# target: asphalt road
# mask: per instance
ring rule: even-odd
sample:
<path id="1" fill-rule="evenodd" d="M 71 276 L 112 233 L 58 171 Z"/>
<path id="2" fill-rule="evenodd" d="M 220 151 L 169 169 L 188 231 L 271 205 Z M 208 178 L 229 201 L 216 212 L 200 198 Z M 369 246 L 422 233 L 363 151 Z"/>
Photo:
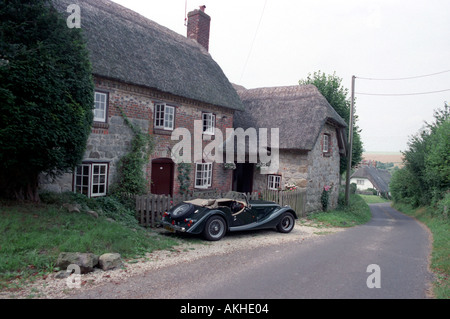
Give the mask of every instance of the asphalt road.
<path id="1" fill-rule="evenodd" d="M 206 257 L 189 263 L 175 265 L 132 278 L 119 285 L 107 285 L 75 297 L 80 298 L 206 299 L 368 299 L 421 299 L 429 297 L 427 293 L 432 276 L 428 270 L 429 259 L 431 251 L 431 240 L 428 231 L 415 220 L 396 211 L 387 204 L 373 204 L 371 208 L 373 215 L 372 221 L 365 225 L 352 228 L 342 232 L 305 241 L 252 249 L 243 249 L 233 254 Z M 377 266 L 368 269 L 372 264 Z"/>

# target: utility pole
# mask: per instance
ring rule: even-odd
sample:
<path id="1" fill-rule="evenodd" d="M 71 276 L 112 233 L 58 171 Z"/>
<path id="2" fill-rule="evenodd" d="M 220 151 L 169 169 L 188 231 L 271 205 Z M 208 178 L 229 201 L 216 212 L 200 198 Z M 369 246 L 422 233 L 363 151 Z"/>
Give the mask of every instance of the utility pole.
<path id="1" fill-rule="evenodd" d="M 352 76 L 352 81 L 351 104 L 350 117 L 349 126 L 350 124 L 349 133 L 348 149 L 347 164 L 346 180 L 345 199 L 345 203 L 348 207 L 349 203 L 350 191 L 350 179 L 352 163 L 352 158 L 353 138 L 354 116 L 355 89 L 355 84 L 356 76 Z"/>

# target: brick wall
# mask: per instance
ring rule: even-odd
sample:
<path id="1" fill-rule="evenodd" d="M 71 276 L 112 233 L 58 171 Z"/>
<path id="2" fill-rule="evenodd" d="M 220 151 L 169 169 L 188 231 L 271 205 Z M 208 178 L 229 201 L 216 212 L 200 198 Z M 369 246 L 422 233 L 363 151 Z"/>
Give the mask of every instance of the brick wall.
<path id="1" fill-rule="evenodd" d="M 121 108 L 132 123 L 154 137 L 155 149 L 146 167 L 145 172 L 147 177 L 149 191 L 151 187 L 152 159 L 171 158 L 171 149 L 180 141 L 171 141 L 172 131 L 154 130 L 154 103 L 164 102 L 176 107 L 175 122 L 175 128 L 187 128 L 193 135 L 195 119 L 201 121 L 203 112 L 214 113 L 216 117 L 216 127 L 225 134 L 226 128 L 232 128 L 234 111 L 224 108 L 211 105 L 146 88 L 127 84 L 102 78 L 95 77 L 95 85 L 97 90 L 108 94 L 108 118 L 107 123 L 94 123 L 91 134 L 88 140 L 87 147 L 83 161 L 109 162 L 109 186 L 116 181 L 117 165 L 121 157 L 130 152 L 130 143 L 133 137 L 132 131 L 125 123 L 120 111 Z M 223 168 L 223 164 L 213 163 L 213 177 L 211 189 L 226 191 L 231 190 L 232 172 Z M 43 178 L 41 184 L 42 188 L 57 192 L 72 191 L 72 174 L 66 174 L 54 182 Z M 173 191 L 175 195 L 179 193 L 178 171 L 176 164 L 174 170 Z M 194 190 L 195 165 L 191 163 L 191 184 L 190 189 Z M 203 141 L 203 148 L 211 142 Z"/>

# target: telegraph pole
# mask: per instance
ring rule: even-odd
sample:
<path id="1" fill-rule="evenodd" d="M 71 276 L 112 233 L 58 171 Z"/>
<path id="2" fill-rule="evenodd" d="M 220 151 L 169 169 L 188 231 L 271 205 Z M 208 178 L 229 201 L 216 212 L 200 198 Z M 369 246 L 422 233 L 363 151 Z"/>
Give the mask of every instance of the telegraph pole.
<path id="1" fill-rule="evenodd" d="M 345 198 L 345 202 L 347 206 L 349 205 L 350 189 L 350 179 L 352 163 L 352 157 L 353 137 L 354 115 L 355 90 L 355 83 L 356 77 L 352 75 L 352 81 L 351 104 L 350 117 L 349 126 L 350 124 L 349 133 L 348 149 L 347 164 L 346 181 Z"/>

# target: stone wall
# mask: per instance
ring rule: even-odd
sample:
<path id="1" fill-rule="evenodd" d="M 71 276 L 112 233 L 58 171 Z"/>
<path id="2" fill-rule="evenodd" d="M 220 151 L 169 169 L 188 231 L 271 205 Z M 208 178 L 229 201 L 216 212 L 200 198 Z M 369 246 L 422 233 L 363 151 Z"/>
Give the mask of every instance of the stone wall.
<path id="1" fill-rule="evenodd" d="M 338 202 L 339 186 L 340 157 L 339 150 L 335 128 L 329 125 L 325 125 L 312 151 L 308 152 L 304 151 L 286 150 L 280 150 L 280 166 L 279 170 L 275 175 L 281 175 L 281 188 L 284 189 L 286 185 L 295 185 L 300 188 L 307 189 L 307 197 L 306 212 L 322 211 L 321 196 L 325 186 L 331 186 L 331 190 L 329 208 L 332 209 L 336 207 Z M 253 191 L 265 190 L 268 186 L 268 176 L 255 169 Z M 324 156 L 322 149 L 324 133 L 330 135 L 330 152 Z"/>
<path id="2" fill-rule="evenodd" d="M 312 151 L 309 152 L 308 157 L 308 179 L 309 181 L 307 191 L 307 212 L 322 211 L 321 196 L 325 186 L 331 186 L 329 209 L 333 209 L 337 206 L 339 193 L 340 163 L 340 156 L 336 132 L 335 128 L 329 125 L 325 125 Z M 330 146 L 331 150 L 329 154 L 325 155 L 322 150 L 323 135 L 327 133 L 330 137 Z"/>

